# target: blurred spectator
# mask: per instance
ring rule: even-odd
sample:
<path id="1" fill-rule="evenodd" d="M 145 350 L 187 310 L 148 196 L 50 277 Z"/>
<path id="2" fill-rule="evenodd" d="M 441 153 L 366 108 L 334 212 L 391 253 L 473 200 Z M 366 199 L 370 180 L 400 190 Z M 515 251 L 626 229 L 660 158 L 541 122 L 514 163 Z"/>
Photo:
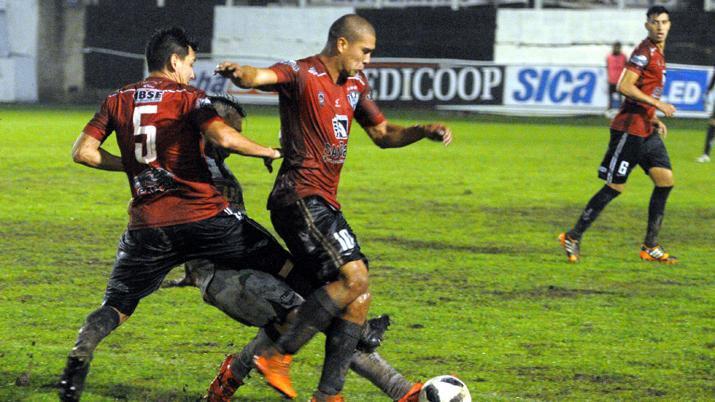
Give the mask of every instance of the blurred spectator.
<path id="1" fill-rule="evenodd" d="M 621 96 L 616 89 L 618 81 L 626 63 L 626 56 L 621 51 L 621 42 L 614 42 L 612 49 L 612 53 L 608 55 L 606 61 L 607 67 L 609 94 L 609 110 L 620 106 L 621 100 Z"/>
<path id="2" fill-rule="evenodd" d="M 712 114 L 708 123 L 708 127 L 705 142 L 704 152 L 701 156 L 697 158 L 697 162 L 704 163 L 711 162 L 710 154 L 713 146 L 713 142 L 715 142 L 715 105 L 713 105 L 713 109 Z M 712 91 L 715 86 L 715 72 L 714 72 L 707 89 L 705 96 L 707 103 L 707 98 L 708 94 Z"/>

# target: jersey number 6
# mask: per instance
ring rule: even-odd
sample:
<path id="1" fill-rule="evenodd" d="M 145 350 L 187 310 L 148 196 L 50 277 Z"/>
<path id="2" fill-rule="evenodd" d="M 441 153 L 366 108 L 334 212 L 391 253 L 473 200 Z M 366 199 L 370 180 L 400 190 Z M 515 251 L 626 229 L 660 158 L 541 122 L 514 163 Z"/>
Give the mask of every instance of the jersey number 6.
<path id="1" fill-rule="evenodd" d="M 141 118 L 143 114 L 153 114 L 157 113 L 157 105 L 145 105 L 141 106 L 135 107 L 133 115 L 133 121 L 135 141 L 135 157 L 138 162 L 145 164 L 147 164 L 157 159 L 156 146 L 156 127 L 151 125 L 141 126 Z"/>

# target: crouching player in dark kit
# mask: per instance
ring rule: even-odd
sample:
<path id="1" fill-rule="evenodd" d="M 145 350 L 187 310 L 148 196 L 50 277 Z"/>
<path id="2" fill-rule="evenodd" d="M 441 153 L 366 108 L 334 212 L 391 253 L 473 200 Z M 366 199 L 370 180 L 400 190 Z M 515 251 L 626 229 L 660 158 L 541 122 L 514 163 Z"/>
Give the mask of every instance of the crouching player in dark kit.
<path id="1" fill-rule="evenodd" d="M 289 254 L 259 225 L 240 212 L 232 210 L 226 200 L 213 185 L 210 172 L 202 152 L 204 139 L 232 152 L 263 158 L 267 161 L 282 157 L 279 151 L 252 142 L 224 122 L 203 92 L 186 84 L 194 77 L 193 66 L 196 47 L 179 27 L 156 32 L 146 46 L 146 59 L 150 72 L 149 77 L 110 94 L 74 144 L 73 157 L 76 162 L 98 169 L 126 172 L 132 192 L 129 225 L 120 240 L 113 269 L 106 290 L 102 306 L 88 316 L 69 355 L 60 383 L 60 400 L 79 400 L 95 347 L 113 330 L 132 314 L 141 299 L 159 288 L 164 277 L 173 267 L 193 259 L 204 258 L 231 266 L 246 267 L 276 275 L 289 264 Z M 102 148 L 102 142 L 114 131 L 122 157 L 114 156 Z"/>
<path id="2" fill-rule="evenodd" d="M 665 251 L 657 241 L 664 215 L 666 202 L 674 183 L 670 159 L 663 140 L 667 134 L 667 127 L 656 115 L 656 108 L 667 117 L 672 117 L 676 111 L 674 106 L 659 100 L 665 84 L 665 59 L 664 54 L 665 42 L 670 27 L 669 12 L 662 6 L 653 6 L 647 12 L 646 28 L 649 35 L 633 52 L 619 80 L 618 89 L 626 98 L 618 113 L 611 123 L 611 136 L 608 149 L 599 169 L 599 177 L 607 183 L 591 198 L 575 226 L 558 237 L 566 253 L 569 262 L 578 262 L 580 258 L 580 243 L 583 234 L 596 219 L 605 206 L 624 191 L 626 180 L 634 167 L 639 164 L 653 181 L 654 186 L 649 205 L 647 231 L 639 254 L 642 260 L 672 264 L 677 262 L 676 258 Z"/>
<path id="3" fill-rule="evenodd" d="M 165 282 L 165 286 L 195 286 L 199 288 L 205 301 L 221 310 L 230 317 L 244 324 L 262 328 L 256 337 L 237 354 L 227 356 L 220 368 L 219 373 L 209 387 L 207 399 L 211 401 L 229 401 L 253 367 L 252 356 L 273 345 L 278 338 L 282 326 L 309 294 L 323 284 L 309 279 L 311 274 L 298 266 L 286 265 L 277 276 L 249 269 L 222 267 L 218 270 L 214 263 L 207 259 L 197 259 L 185 263 L 185 276 L 177 281 Z M 381 344 L 383 335 L 389 324 L 389 317 L 383 316 L 367 321 L 360 334 L 360 339 L 349 366 L 357 373 L 373 383 L 392 399 L 406 402 L 415 400 L 422 384 L 410 382 L 386 362 L 375 350 Z M 235 176 L 223 161 L 230 154 L 208 142 L 205 148 L 205 156 L 215 184 L 231 203 L 231 207 L 245 212 L 241 187 Z M 209 97 L 218 114 L 230 125 L 240 132 L 245 113 L 240 105 L 233 99 L 225 97 Z"/>

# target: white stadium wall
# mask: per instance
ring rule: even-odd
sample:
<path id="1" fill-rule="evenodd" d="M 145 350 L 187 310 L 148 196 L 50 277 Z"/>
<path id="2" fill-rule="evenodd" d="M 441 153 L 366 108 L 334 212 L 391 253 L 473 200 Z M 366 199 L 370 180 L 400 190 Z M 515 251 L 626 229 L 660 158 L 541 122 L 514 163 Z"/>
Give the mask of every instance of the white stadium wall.
<path id="1" fill-rule="evenodd" d="M 217 6 L 214 10 L 214 27 L 212 45 L 212 51 L 218 58 L 234 56 L 263 57 L 274 59 L 295 59 L 318 53 L 324 46 L 328 30 L 333 21 L 345 14 L 356 12 L 353 7 L 314 7 L 304 8 L 282 7 L 233 7 Z"/>
<path id="2" fill-rule="evenodd" d="M 497 27 L 495 39 L 495 63 L 534 64 L 587 65 L 605 65 L 605 59 L 615 41 L 620 41 L 623 45 L 623 51 L 627 54 L 646 37 L 644 10 L 564 10 L 560 9 L 538 10 L 520 10 L 500 9 L 497 14 Z"/>
<path id="3" fill-rule="evenodd" d="M 38 0 L 0 0 L 0 102 L 34 102 L 38 100 L 38 92 L 36 68 L 37 53 L 38 13 Z"/>

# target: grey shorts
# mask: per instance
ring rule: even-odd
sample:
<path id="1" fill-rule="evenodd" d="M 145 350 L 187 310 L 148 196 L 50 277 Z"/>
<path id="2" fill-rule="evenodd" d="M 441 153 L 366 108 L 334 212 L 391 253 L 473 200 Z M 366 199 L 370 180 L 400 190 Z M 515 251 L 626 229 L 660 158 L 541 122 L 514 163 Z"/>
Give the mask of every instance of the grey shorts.
<path id="1" fill-rule="evenodd" d="M 246 325 L 260 327 L 273 323 L 279 323 L 283 322 L 288 312 L 303 303 L 304 299 L 283 281 L 270 274 L 249 269 L 237 270 L 218 269 L 214 271 L 211 279 L 204 285 L 200 283 L 203 298 L 207 303 L 216 307 L 232 318 Z"/>

